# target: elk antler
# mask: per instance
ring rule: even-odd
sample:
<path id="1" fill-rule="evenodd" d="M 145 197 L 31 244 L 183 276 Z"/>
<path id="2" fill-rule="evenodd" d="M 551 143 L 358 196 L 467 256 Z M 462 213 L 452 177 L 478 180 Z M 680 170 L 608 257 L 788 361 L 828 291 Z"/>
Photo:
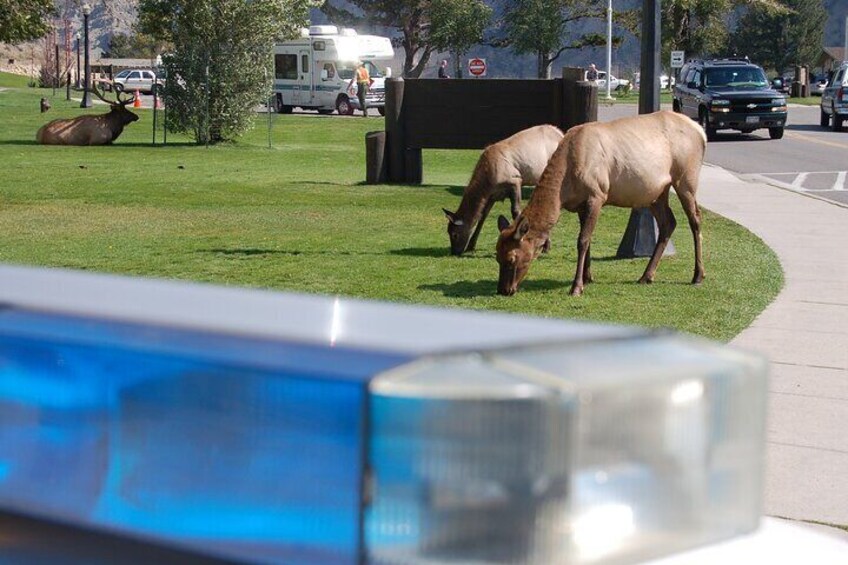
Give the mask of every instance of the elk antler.
<path id="1" fill-rule="evenodd" d="M 104 97 L 99 91 L 96 86 L 96 82 L 92 82 L 91 89 L 92 92 L 101 100 L 107 104 L 111 106 L 115 104 L 115 103 L 105 99 Z"/>
<path id="2" fill-rule="evenodd" d="M 123 92 L 121 91 L 117 91 L 116 94 L 117 103 L 125 107 L 130 104 L 131 104 L 135 101 L 136 97 L 134 94 L 131 98 L 125 100 L 122 99 L 121 96 Z"/>

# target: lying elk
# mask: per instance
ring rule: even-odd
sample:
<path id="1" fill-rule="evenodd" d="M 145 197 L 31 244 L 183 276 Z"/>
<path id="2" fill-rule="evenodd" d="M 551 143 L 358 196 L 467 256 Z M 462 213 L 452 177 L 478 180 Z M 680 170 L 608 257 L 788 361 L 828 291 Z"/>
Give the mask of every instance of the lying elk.
<path id="1" fill-rule="evenodd" d="M 570 294 L 581 295 L 585 284 L 592 281 L 590 266 L 590 246 L 592 234 L 602 207 L 607 204 L 630 208 L 649 207 L 659 226 L 659 236 L 652 256 L 639 282 L 652 283 L 660 259 L 677 223 L 668 204 L 669 190 L 674 187 L 687 216 L 694 239 L 695 261 L 693 284 L 701 283 L 705 275 L 702 260 L 700 225 L 701 219 L 696 198 L 700 170 L 706 146 L 705 132 L 690 118 L 672 112 L 664 111 L 610 122 L 583 124 L 568 131 L 550 160 L 526 208 L 512 226 L 504 216 L 499 217 L 500 234 L 496 252 L 500 267 L 498 294 L 513 295 L 560 217 L 561 208 L 577 213 L 580 221 L 577 268 Z"/>
<path id="2" fill-rule="evenodd" d="M 110 144 L 121 135 L 125 126 L 139 119 L 137 115 L 127 110 L 126 106 L 134 102 L 134 97 L 126 100 L 121 100 L 121 93 L 117 94 L 116 102 L 107 101 L 96 89 L 92 87 L 92 93 L 112 107 L 108 113 L 96 115 L 85 115 L 70 119 L 57 119 L 46 124 L 38 130 L 36 138 L 38 143 L 49 145 L 103 145 Z"/>
<path id="3" fill-rule="evenodd" d="M 449 220 L 448 229 L 452 254 L 458 256 L 467 251 L 473 251 L 484 222 L 495 202 L 510 197 L 513 219 L 520 213 L 521 185 L 536 185 L 550 158 L 564 134 L 559 129 L 550 125 L 539 125 L 519 132 L 486 148 L 479 159 L 456 212 L 442 209 Z"/>

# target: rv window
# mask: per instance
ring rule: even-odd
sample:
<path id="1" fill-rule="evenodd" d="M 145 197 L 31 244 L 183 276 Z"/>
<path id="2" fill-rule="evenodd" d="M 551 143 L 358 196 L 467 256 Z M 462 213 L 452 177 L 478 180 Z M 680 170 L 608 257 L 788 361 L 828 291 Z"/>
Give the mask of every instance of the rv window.
<path id="1" fill-rule="evenodd" d="M 334 67 L 332 63 L 325 63 L 323 67 L 323 68 L 327 73 L 327 78 L 332 80 L 335 76 L 335 71 Z"/>
<path id="2" fill-rule="evenodd" d="M 313 49 L 316 51 L 324 51 L 325 49 L 325 42 L 323 41 L 317 41 L 313 42 Z"/>
<path id="3" fill-rule="evenodd" d="M 301 56 L 301 72 L 306 73 L 310 72 L 309 71 L 309 64 L 308 55 L 304 54 L 302 55 Z"/>
<path id="4" fill-rule="evenodd" d="M 297 57 L 293 54 L 289 55 L 285 54 L 275 54 L 275 78 L 278 79 L 295 80 L 298 78 L 297 67 Z"/>
<path id="5" fill-rule="evenodd" d="M 345 80 L 349 80 L 353 78 L 355 68 L 351 65 L 343 63 L 339 63 L 337 69 L 338 74 L 341 79 Z"/>
<path id="6" fill-rule="evenodd" d="M 365 62 L 367 68 L 369 72 L 369 76 L 372 78 L 382 78 L 383 76 L 379 68 L 370 61 Z"/>

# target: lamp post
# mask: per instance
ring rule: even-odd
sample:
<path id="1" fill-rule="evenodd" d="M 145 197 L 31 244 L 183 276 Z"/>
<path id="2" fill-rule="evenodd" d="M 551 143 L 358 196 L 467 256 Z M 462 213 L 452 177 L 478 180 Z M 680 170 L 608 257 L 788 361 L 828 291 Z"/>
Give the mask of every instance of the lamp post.
<path id="1" fill-rule="evenodd" d="M 612 54 L 611 56 L 612 48 L 612 0 L 608 0 L 607 19 L 607 62 L 606 66 L 607 72 L 606 79 L 606 100 L 611 100 L 611 64 Z"/>
<path id="2" fill-rule="evenodd" d="M 80 77 L 80 72 L 81 68 L 80 59 L 81 35 L 79 31 L 77 31 L 76 36 L 76 54 L 77 58 L 76 71 L 76 79 L 75 84 L 76 88 L 80 88 L 81 84 Z"/>
<path id="3" fill-rule="evenodd" d="M 91 80 L 90 55 L 89 26 L 89 18 L 91 10 L 90 6 L 86 3 L 82 7 L 84 22 L 84 53 L 85 65 L 84 92 L 80 107 L 83 108 L 90 108 L 92 104 L 89 91 Z"/>

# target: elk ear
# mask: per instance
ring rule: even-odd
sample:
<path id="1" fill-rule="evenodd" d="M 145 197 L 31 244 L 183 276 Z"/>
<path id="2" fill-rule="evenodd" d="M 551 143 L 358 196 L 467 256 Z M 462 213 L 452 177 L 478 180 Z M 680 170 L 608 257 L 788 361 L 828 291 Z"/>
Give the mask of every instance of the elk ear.
<path id="1" fill-rule="evenodd" d="M 501 215 L 499 215 L 497 223 L 499 231 L 503 231 L 509 227 L 510 223 L 505 216 Z"/>
<path id="2" fill-rule="evenodd" d="M 518 221 L 518 224 L 514 236 L 516 240 L 520 240 L 524 238 L 528 232 L 530 227 L 529 220 L 525 217 L 521 216 Z"/>
<path id="3" fill-rule="evenodd" d="M 452 224 L 456 223 L 455 216 L 452 212 L 444 208 L 442 209 L 449 222 Z"/>

